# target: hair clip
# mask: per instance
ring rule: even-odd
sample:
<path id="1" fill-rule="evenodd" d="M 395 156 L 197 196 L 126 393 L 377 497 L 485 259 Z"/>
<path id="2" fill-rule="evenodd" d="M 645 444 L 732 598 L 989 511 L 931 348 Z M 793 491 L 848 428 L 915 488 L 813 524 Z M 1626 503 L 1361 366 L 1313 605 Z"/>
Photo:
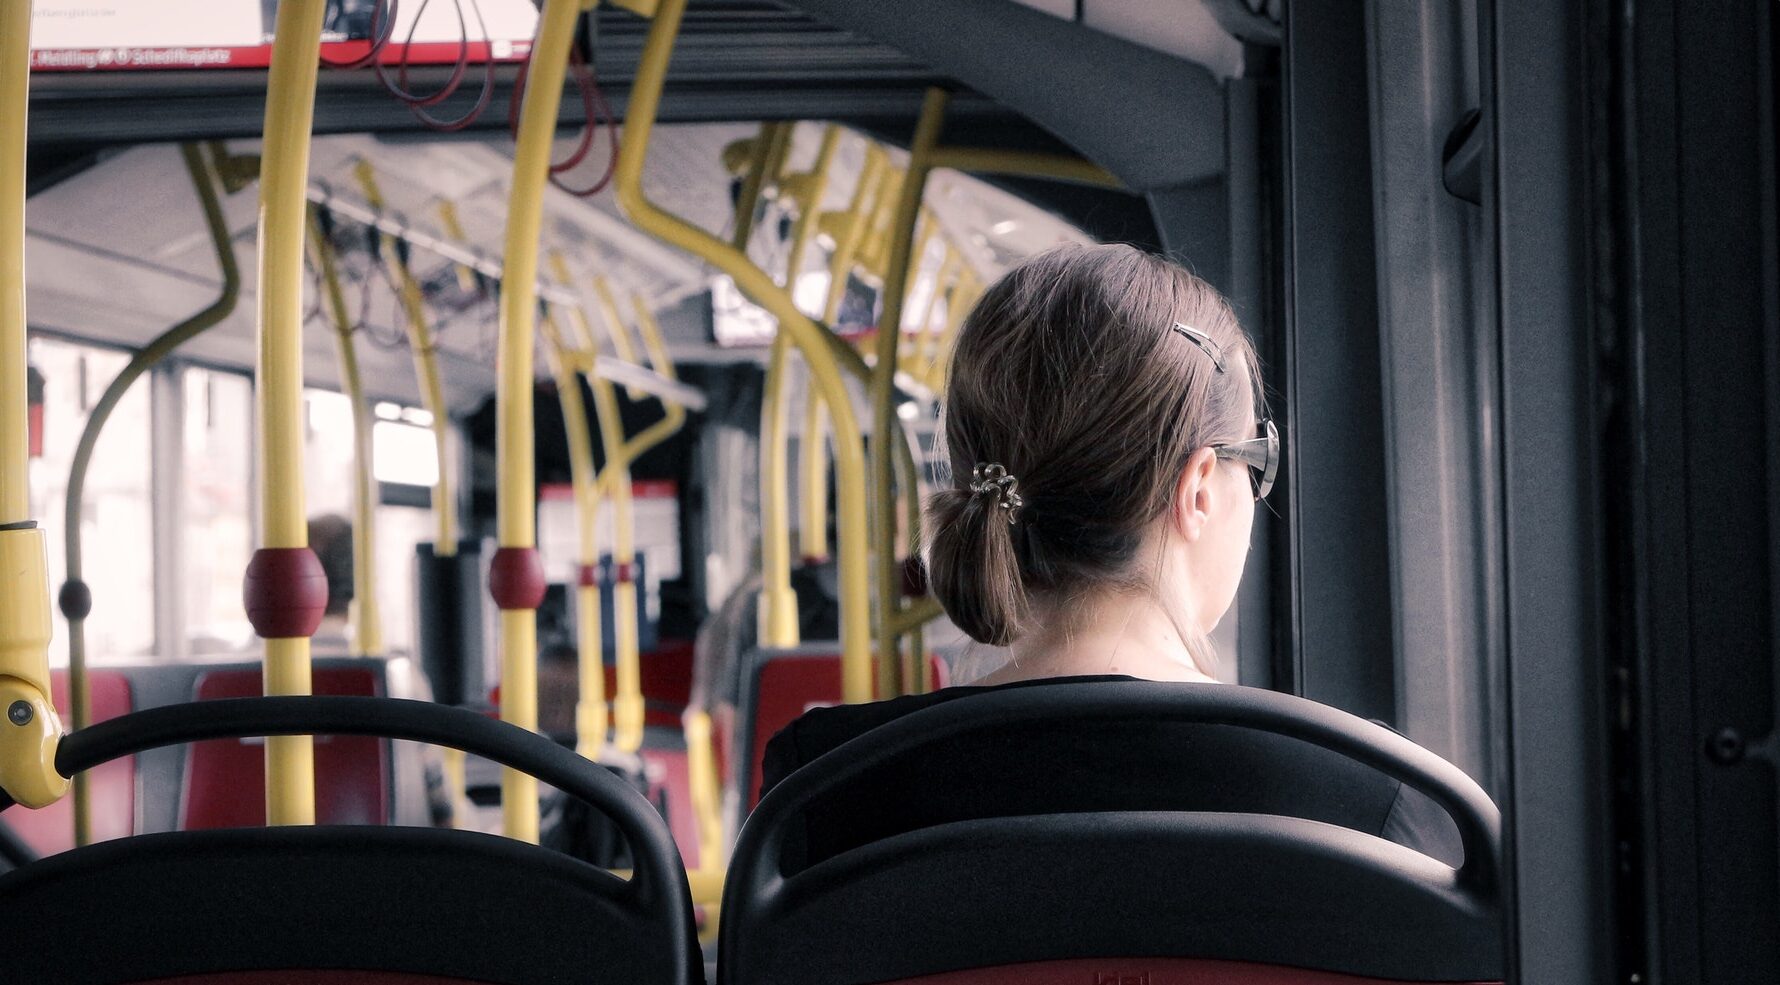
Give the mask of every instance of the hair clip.
<path id="1" fill-rule="evenodd" d="M 1180 322 L 1173 323 L 1172 329 L 1187 338 L 1205 352 L 1212 361 L 1217 372 L 1221 374 L 1227 372 L 1221 349 L 1206 333 Z"/>
<path id="2" fill-rule="evenodd" d="M 999 506 L 1007 511 L 1007 519 L 1010 524 L 1016 523 L 1015 512 L 1023 507 L 1023 500 L 1017 491 L 1017 479 L 1000 464 L 990 463 L 978 463 L 973 469 L 972 482 L 969 488 L 974 495 L 991 495 L 995 497 Z"/>

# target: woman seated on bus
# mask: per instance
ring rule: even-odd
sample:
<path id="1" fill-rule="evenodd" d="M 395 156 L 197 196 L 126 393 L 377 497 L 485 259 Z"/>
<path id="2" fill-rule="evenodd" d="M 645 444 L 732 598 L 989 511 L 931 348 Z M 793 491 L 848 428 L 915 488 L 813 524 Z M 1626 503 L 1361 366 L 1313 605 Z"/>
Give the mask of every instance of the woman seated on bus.
<path id="1" fill-rule="evenodd" d="M 792 770 L 885 722 L 922 707 L 995 688 L 1112 680 L 1214 683 L 1217 663 L 1208 637 L 1232 603 L 1243 570 L 1256 503 L 1268 492 L 1280 457 L 1278 435 L 1265 413 L 1256 353 L 1225 299 L 1182 268 L 1127 246 L 1060 247 L 1013 268 L 982 297 L 958 334 L 942 414 L 951 481 L 929 499 L 928 567 L 932 589 L 952 621 L 979 643 L 1008 648 L 1008 663 L 970 686 L 869 704 L 812 710 L 774 737 L 766 752 L 762 778 L 768 789 Z M 1075 747 L 1080 736 L 1043 730 L 1009 739 L 1033 764 L 1074 763 L 1066 783 L 1034 783 L 1043 772 L 962 780 L 939 796 L 925 795 L 955 763 L 826 801 L 805 815 L 805 845 L 792 849 L 809 863 L 889 835 L 938 823 L 1006 813 L 1107 810 L 1199 810 L 1281 814 L 1328 821 L 1393 840 L 1454 865 L 1463 859 L 1455 825 L 1432 801 L 1378 772 L 1308 746 L 1269 756 L 1264 747 L 1296 740 L 1214 727 L 1136 721 L 1097 732 L 1092 757 Z"/>

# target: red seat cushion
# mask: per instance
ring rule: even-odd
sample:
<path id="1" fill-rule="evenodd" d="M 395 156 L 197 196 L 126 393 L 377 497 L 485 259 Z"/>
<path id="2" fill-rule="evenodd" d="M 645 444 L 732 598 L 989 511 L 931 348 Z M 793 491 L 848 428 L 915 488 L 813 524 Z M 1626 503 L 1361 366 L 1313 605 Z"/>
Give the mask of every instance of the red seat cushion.
<path id="1" fill-rule="evenodd" d="M 187 757 L 181 799 L 181 827 L 188 830 L 264 826 L 265 820 L 263 739 L 219 739 L 191 744 Z M 389 811 L 388 741 L 370 736 L 316 736 L 315 747 L 316 821 L 322 824 L 387 824 Z M 221 669 L 201 674 L 195 687 L 197 701 L 262 695 L 262 675 L 258 667 Z M 379 680 L 373 669 L 353 667 L 317 667 L 312 674 L 312 692 L 317 695 L 352 696 L 380 696 Z"/>
<path id="2" fill-rule="evenodd" d="M 693 657 L 693 643 L 685 640 L 662 640 L 655 649 L 640 655 L 639 666 L 640 686 L 645 702 L 645 725 L 681 729 L 681 716 L 690 699 Z M 606 693 L 609 697 L 617 693 L 616 668 L 608 663 L 605 667 Z"/>
<path id="3" fill-rule="evenodd" d="M 1052 985 L 1061 981 L 1085 985 L 1438 985 L 1434 983 L 1414 983 L 1244 962 L 1180 958 L 1111 958 L 1042 961 L 920 976 L 882 985 Z M 1449 983 L 1449 985 L 1482 985 L 1486 983 Z"/>
<path id="4" fill-rule="evenodd" d="M 92 837 L 96 842 L 133 834 L 135 805 L 135 757 L 126 757 L 103 764 L 87 773 Z M 74 847 L 72 795 L 37 811 L 17 808 L 6 813 L 5 822 L 33 849 L 44 856 Z M 133 694 L 129 679 L 118 671 L 90 670 L 87 675 L 93 724 L 129 713 L 133 708 Z M 69 685 L 67 670 L 52 670 L 52 699 L 65 727 L 72 727 Z"/>
<path id="5" fill-rule="evenodd" d="M 841 655 L 799 653 L 770 657 L 758 669 L 752 727 L 743 738 L 748 741 L 750 769 L 748 799 L 749 810 L 760 800 L 764 753 L 767 743 L 775 734 L 811 708 L 842 704 Z M 934 688 L 947 686 L 948 668 L 936 655 L 929 659 L 930 682 Z"/>
<path id="6" fill-rule="evenodd" d="M 698 822 L 692 801 L 687 754 L 683 748 L 650 747 L 647 743 L 638 753 L 648 768 L 650 779 L 650 800 L 658 802 L 665 799 L 670 828 L 685 865 L 689 868 L 697 868 L 700 864 L 698 837 Z"/>

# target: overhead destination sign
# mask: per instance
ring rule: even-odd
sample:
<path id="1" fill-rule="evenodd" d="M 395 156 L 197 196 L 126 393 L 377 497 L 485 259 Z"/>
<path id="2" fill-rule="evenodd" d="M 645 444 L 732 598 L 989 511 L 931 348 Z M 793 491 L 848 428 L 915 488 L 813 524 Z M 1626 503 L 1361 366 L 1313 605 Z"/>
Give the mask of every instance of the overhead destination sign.
<path id="1" fill-rule="evenodd" d="M 269 65 L 277 0 L 35 0 L 32 11 L 32 68 L 36 71 L 115 71 L 220 68 L 261 69 Z M 387 64 L 454 64 L 465 53 L 471 62 L 520 61 L 529 53 L 539 17 L 531 0 L 435 0 L 430 3 L 398 3 L 390 41 L 379 59 Z M 363 58 L 370 44 L 375 5 L 371 0 L 342 0 L 328 5 L 321 56 L 334 62 Z"/>

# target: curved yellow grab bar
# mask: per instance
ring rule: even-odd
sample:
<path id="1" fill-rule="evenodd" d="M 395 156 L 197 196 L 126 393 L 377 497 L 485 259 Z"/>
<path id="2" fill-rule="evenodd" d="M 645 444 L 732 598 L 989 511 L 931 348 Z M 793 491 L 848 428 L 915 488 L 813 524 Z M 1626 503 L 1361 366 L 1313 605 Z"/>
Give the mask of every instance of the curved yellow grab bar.
<path id="1" fill-rule="evenodd" d="M 540 321 L 565 423 L 577 524 L 576 624 L 579 692 L 576 713 L 577 751 L 587 759 L 599 760 L 606 741 L 607 719 L 603 657 L 603 631 L 598 578 L 599 555 L 597 526 L 600 500 L 597 475 L 585 405 L 582 398 L 579 370 L 585 365 L 585 353 L 575 349 L 565 339 L 548 310 Z"/>
<path id="2" fill-rule="evenodd" d="M 334 249 L 317 214 L 312 209 L 309 224 L 309 250 L 312 261 L 320 272 L 328 316 L 333 325 L 342 391 L 350 402 L 353 426 L 353 550 L 352 655 L 359 656 L 381 655 L 384 650 L 380 607 L 376 596 L 375 539 L 375 499 L 371 409 L 365 399 L 354 337 L 356 326 L 348 309 L 338 273 Z"/>
<path id="3" fill-rule="evenodd" d="M 878 620 L 877 641 L 883 668 L 892 665 L 890 656 L 902 653 L 895 619 L 902 610 L 902 572 L 896 546 L 898 520 L 894 490 L 894 447 L 899 446 L 908 454 L 906 435 L 897 412 L 895 383 L 905 291 L 915 261 L 914 242 L 929 167 L 928 159 L 939 138 L 949 97 L 945 91 L 934 87 L 927 92 L 910 149 L 909 165 L 902 182 L 889 231 L 882 311 L 876 336 L 876 359 L 870 387 L 874 422 L 871 462 L 873 488 L 879 493 L 874 502 L 874 547 L 877 560 Z M 902 660 L 902 690 L 919 691 L 925 674 L 917 665 L 926 655 L 916 654 Z M 902 493 L 906 500 L 918 500 L 920 490 L 907 473 Z M 919 509 L 909 510 L 910 542 L 916 540 Z"/>
<path id="4" fill-rule="evenodd" d="M 304 263 L 309 156 L 324 0 L 287 0 L 279 5 L 268 84 L 260 189 L 258 347 L 256 390 L 262 542 L 249 565 L 244 591 L 249 618 L 265 645 L 264 689 L 268 695 L 300 695 L 310 693 L 310 637 L 326 605 L 325 576 L 308 546 L 302 473 L 304 436 L 302 346 Z M 266 739 L 267 818 L 271 824 L 308 824 L 314 821 L 313 740 L 306 736 L 281 736 Z"/>
<path id="5" fill-rule="evenodd" d="M 611 500 L 613 508 L 613 603 L 616 685 L 612 708 L 614 743 L 622 752 L 633 753 L 641 747 L 644 729 L 644 702 L 641 694 L 639 629 L 636 610 L 634 530 L 628 520 L 632 510 L 629 462 L 625 457 L 623 427 L 615 386 L 592 372 L 589 364 L 586 375 L 594 397 L 597 419 L 607 457 L 601 489 Z"/>
<path id="6" fill-rule="evenodd" d="M 670 398 L 659 397 L 665 416 L 626 440 L 624 447 L 626 463 L 634 462 L 640 455 L 670 437 L 684 425 L 685 407 Z M 634 299 L 638 335 L 642 337 L 652 368 L 658 375 L 670 381 L 677 380 L 677 375 L 667 352 L 656 319 L 641 297 Z M 592 283 L 601 311 L 614 331 L 627 331 L 609 284 L 603 276 L 594 276 Z M 610 497 L 609 479 L 602 472 L 602 494 Z"/>
<path id="7" fill-rule="evenodd" d="M 645 705 L 641 689 L 639 636 L 636 612 L 634 513 L 631 495 L 631 464 L 643 453 L 679 429 L 685 420 L 685 409 L 673 401 L 663 400 L 664 417 L 627 442 L 614 390 L 605 380 L 593 378 L 589 361 L 589 381 L 593 387 L 607 459 L 600 477 L 601 494 L 612 501 L 614 525 L 614 608 L 617 687 L 613 707 L 615 742 L 622 751 L 635 752 L 643 742 Z M 635 305 L 639 316 L 638 332 L 643 338 L 655 372 L 672 381 L 676 376 L 652 313 L 640 301 Z M 606 278 L 595 276 L 592 283 L 606 324 L 615 335 L 627 332 Z M 589 324 L 581 322 L 589 352 L 597 357 L 598 348 Z"/>
<path id="8" fill-rule="evenodd" d="M 194 186 L 223 281 L 217 297 L 210 305 L 163 332 L 135 355 L 109 384 L 88 415 L 73 456 L 66 493 L 63 534 L 67 576 L 58 599 L 69 629 L 69 698 L 72 728 L 79 730 L 90 722 L 90 710 L 84 626 L 91 609 L 91 593 L 82 576 L 84 572 L 81 526 L 85 482 L 98 439 L 119 401 L 138 378 L 179 346 L 225 320 L 237 308 L 241 280 L 239 268 L 217 190 L 218 181 L 195 145 L 181 146 L 181 153 Z M 83 771 L 73 778 L 75 845 L 85 845 L 91 841 L 90 802 L 87 795 L 88 776 Z"/>
<path id="9" fill-rule="evenodd" d="M 404 246 L 393 236 L 385 232 L 381 234 L 382 261 L 389 266 L 397 285 L 422 403 L 430 416 L 438 471 L 431 493 L 436 525 L 434 554 L 441 557 L 456 555 L 459 539 L 450 450 L 449 409 L 446 404 L 438 365 L 437 348 L 426 313 L 424 295 L 404 256 Z M 354 170 L 372 208 L 381 212 L 383 200 L 370 162 L 360 158 Z M 461 228 L 456 226 L 454 210 L 442 210 L 441 216 L 448 219 L 447 235 L 461 239 Z M 459 266 L 460 279 L 466 268 Z"/>
<path id="10" fill-rule="evenodd" d="M 581 3 L 577 0 L 545 0 L 523 98 L 504 245 L 505 284 L 501 295 L 497 397 L 498 549 L 491 563 L 490 591 L 500 610 L 502 719 L 530 730 L 537 726 L 537 656 L 536 611 L 546 587 L 536 549 L 534 448 L 535 436 L 532 405 L 534 328 L 537 311 L 537 280 L 544 193 L 569 52 Z M 503 825 L 507 836 L 535 843 L 539 836 L 537 780 L 509 768 L 502 775 Z"/>
<path id="11" fill-rule="evenodd" d="M 641 187 L 642 168 L 686 0 L 660 0 L 634 81 L 627 113 L 626 138 L 620 150 L 616 179 L 618 202 L 638 227 L 670 244 L 707 259 L 734 278 L 740 290 L 776 317 L 782 330 L 788 330 L 812 368 L 816 383 L 835 418 L 837 465 L 842 477 L 840 510 L 843 697 L 851 703 L 873 698 L 870 633 L 864 458 L 861 437 L 831 341 L 827 332 L 797 309 L 790 296 L 740 251 L 709 233 L 660 209 L 646 198 Z"/>

